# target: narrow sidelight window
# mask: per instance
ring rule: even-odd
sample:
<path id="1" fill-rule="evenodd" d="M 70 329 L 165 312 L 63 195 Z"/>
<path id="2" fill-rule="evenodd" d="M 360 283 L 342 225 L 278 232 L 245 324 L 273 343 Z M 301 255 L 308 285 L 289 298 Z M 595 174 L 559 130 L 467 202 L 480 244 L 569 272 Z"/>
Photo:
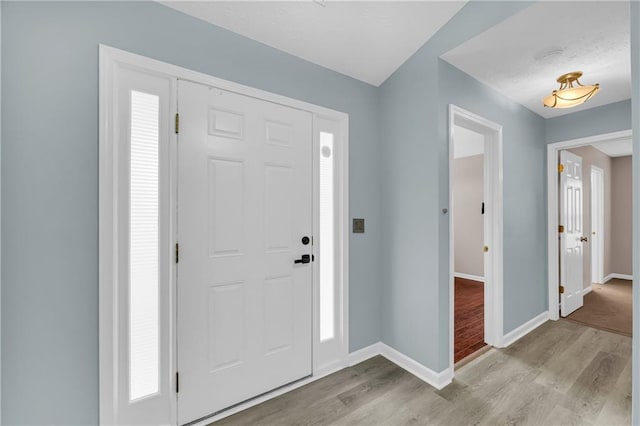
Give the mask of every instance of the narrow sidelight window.
<path id="1" fill-rule="evenodd" d="M 129 380 L 130 400 L 136 400 L 159 392 L 159 360 L 160 356 L 159 337 L 159 178 L 159 97 L 154 95 L 131 90 L 130 186 L 129 272 Z"/>
<path id="2" fill-rule="evenodd" d="M 319 271 L 320 277 L 319 281 L 320 303 L 320 342 L 335 338 L 335 311 L 336 307 L 335 294 L 335 216 L 334 203 L 335 199 L 334 188 L 334 135 L 330 133 L 320 132 L 319 193 L 319 258 L 320 262 Z"/>

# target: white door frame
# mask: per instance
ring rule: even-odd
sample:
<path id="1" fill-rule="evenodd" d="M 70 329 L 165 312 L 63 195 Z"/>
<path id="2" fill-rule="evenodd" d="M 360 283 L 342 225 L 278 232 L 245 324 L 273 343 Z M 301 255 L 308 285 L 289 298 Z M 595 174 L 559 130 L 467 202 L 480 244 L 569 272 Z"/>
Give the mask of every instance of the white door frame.
<path id="1" fill-rule="evenodd" d="M 349 118 L 348 114 L 257 89 L 100 44 L 99 49 L 99 285 L 99 400 L 100 424 L 115 424 L 117 420 L 117 393 L 114 386 L 118 380 L 118 369 L 116 351 L 118 346 L 116 306 L 118 265 L 115 256 L 119 242 L 114 232 L 118 219 L 114 206 L 118 201 L 117 172 L 118 168 L 117 159 L 113 154 L 117 144 L 117 138 L 113 131 L 115 124 L 113 91 L 115 87 L 115 71 L 120 68 L 132 68 L 141 72 L 199 83 L 275 103 L 311 112 L 313 116 L 314 150 L 317 146 L 316 133 L 322 130 L 340 132 L 336 136 L 339 142 L 334 150 L 337 160 L 334 178 L 341 183 L 336 187 L 339 214 L 336 218 L 336 227 L 339 265 L 336 265 L 340 299 L 337 306 L 339 317 L 337 329 L 339 344 L 331 343 L 337 352 L 332 360 L 321 359 L 328 352 L 318 350 L 328 343 L 317 342 L 315 332 L 313 342 L 313 376 L 237 406 L 215 417 L 207 419 L 203 424 L 229 415 L 348 366 L 349 340 L 349 192 Z M 169 331 L 172 349 L 169 373 L 175 378 L 176 367 L 176 321 L 175 300 L 176 276 L 174 268 L 171 273 L 170 320 Z M 170 139 L 171 211 L 171 241 L 176 242 L 175 214 L 176 204 L 175 192 L 177 185 L 176 139 L 174 134 Z M 177 424 L 177 394 L 173 386 L 172 395 L 172 418 L 166 421 L 170 424 Z M 318 182 L 315 170 L 318 158 L 314 155 L 314 198 L 317 194 Z M 314 330 L 319 319 L 316 299 L 314 303 Z M 177 109 L 175 95 L 171 107 L 172 115 Z M 314 279 L 314 296 L 317 292 L 318 280 Z"/>
<path id="2" fill-rule="evenodd" d="M 485 281 L 484 285 L 485 321 L 485 342 L 491 346 L 502 347 L 504 334 L 503 329 L 503 172 L 502 149 L 502 126 L 450 103 L 449 108 L 449 272 L 449 284 L 450 288 L 449 307 L 450 316 L 449 327 L 449 363 L 450 371 L 454 372 L 454 299 L 455 295 L 454 276 L 454 223 L 452 211 L 453 203 L 454 128 L 455 124 L 485 135 L 484 160 L 485 222 L 484 243 L 489 249 L 484 258 L 484 269 Z"/>
<path id="3" fill-rule="evenodd" d="M 614 141 L 622 139 L 627 139 L 631 138 L 631 130 L 621 131 L 547 144 L 547 177 L 548 235 L 548 303 L 549 319 L 556 320 L 560 319 L 559 310 L 559 301 L 558 297 L 559 281 L 558 212 L 558 193 L 559 177 L 557 165 L 559 151 L 561 150 L 583 146 L 598 142 Z"/>
<path id="4" fill-rule="evenodd" d="M 603 271 L 604 263 L 604 174 L 604 170 L 594 165 L 591 165 L 590 176 L 590 205 L 591 255 L 590 261 L 591 263 L 591 283 L 603 283 L 604 277 Z M 598 196 L 594 198 L 594 176 L 599 174 L 598 190 L 597 192 Z M 594 232 L 596 237 L 594 242 Z M 596 258 L 598 262 L 594 262 Z"/>

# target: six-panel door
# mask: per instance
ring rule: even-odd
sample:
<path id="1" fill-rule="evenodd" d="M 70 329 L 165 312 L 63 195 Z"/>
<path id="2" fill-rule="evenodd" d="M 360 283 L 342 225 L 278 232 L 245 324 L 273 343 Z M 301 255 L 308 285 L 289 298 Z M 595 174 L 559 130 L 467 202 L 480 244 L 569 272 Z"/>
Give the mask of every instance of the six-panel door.
<path id="1" fill-rule="evenodd" d="M 302 237 L 312 235 L 312 117 L 310 113 L 195 83 L 179 81 L 180 132 L 178 136 L 178 239 L 180 248 L 177 281 L 178 367 L 180 378 L 178 401 L 179 424 L 183 424 L 209 415 L 280 386 L 310 375 L 312 370 L 312 270 L 309 264 L 293 263 L 304 254 L 311 254 L 311 248 L 302 244 Z"/>
<path id="2" fill-rule="evenodd" d="M 564 289 L 561 295 L 561 315 L 564 317 L 583 306 L 583 262 L 584 250 L 583 246 L 585 242 L 583 216 L 583 191 L 582 158 L 568 151 L 561 151 L 560 159 L 563 169 L 560 180 L 560 222 L 564 228 L 564 232 L 560 233 L 560 282 Z"/>

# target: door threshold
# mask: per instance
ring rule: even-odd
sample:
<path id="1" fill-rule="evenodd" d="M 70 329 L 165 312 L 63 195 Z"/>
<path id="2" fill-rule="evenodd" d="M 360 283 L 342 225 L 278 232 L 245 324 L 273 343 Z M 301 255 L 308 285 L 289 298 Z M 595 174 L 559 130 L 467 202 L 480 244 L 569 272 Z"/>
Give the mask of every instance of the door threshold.
<path id="1" fill-rule="evenodd" d="M 493 348 L 493 346 L 486 344 L 486 345 L 454 364 L 454 370 L 457 370 L 473 361 Z"/>
<path id="2" fill-rule="evenodd" d="M 210 419 L 238 407 L 239 406 L 250 403 L 260 398 L 276 392 L 284 388 L 288 387 L 297 383 L 309 379 L 314 375 L 310 374 L 303 377 L 274 388 L 250 398 L 244 400 L 234 404 L 210 414 L 199 418 L 190 422 L 184 424 L 181 426 L 191 426 L 200 424 L 208 419 Z M 235 413 L 230 413 L 230 415 L 237 414 Z M 221 419 L 217 419 L 213 422 L 220 420 Z M 281 395 L 273 395 L 275 397 Z M 237 412 L 241 412 L 241 410 Z"/>

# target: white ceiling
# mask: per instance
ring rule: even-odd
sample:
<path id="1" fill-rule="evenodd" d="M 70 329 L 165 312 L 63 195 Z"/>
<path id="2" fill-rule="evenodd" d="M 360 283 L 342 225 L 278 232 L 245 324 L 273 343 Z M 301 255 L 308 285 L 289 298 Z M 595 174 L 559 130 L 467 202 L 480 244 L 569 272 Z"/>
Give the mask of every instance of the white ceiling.
<path id="1" fill-rule="evenodd" d="M 454 159 L 463 158 L 483 154 L 484 152 L 484 135 L 456 125 L 454 127 Z"/>
<path id="2" fill-rule="evenodd" d="M 327 2 L 318 0 L 280 2 L 260 1 L 161 1 L 162 4 L 314 63 L 376 86 L 380 85 L 463 7 L 466 1 L 411 1 Z"/>
<path id="3" fill-rule="evenodd" d="M 629 2 L 581 2 L 539 2 L 450 51 L 443 55 L 443 59 L 475 78 L 546 118 L 553 117 L 631 98 L 630 43 L 630 19 Z M 600 92 L 582 106 L 566 109 L 552 109 L 542 107 L 542 99 L 559 86 L 556 82 L 557 76 L 572 71 L 583 71 L 582 84 L 600 83 Z"/>
<path id="4" fill-rule="evenodd" d="M 602 142 L 592 144 L 593 147 L 599 150 L 610 157 L 619 157 L 632 155 L 632 139 L 621 139 L 623 140 L 618 140 Z"/>

